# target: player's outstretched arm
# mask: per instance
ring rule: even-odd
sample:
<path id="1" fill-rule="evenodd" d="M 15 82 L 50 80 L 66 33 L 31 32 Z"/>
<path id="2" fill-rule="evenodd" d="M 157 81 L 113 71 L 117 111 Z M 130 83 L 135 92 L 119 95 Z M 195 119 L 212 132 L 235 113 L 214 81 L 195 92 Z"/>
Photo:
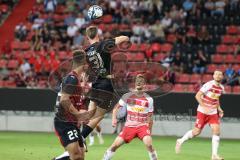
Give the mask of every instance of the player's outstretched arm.
<path id="1" fill-rule="evenodd" d="M 116 104 L 113 110 L 112 117 L 112 126 L 115 127 L 116 127 L 117 121 L 117 113 L 118 111 L 121 106 L 118 104 Z"/>
<path id="2" fill-rule="evenodd" d="M 117 45 L 122 43 L 125 42 L 129 41 L 129 37 L 127 36 L 117 36 L 119 37 L 115 37 L 115 44 Z"/>

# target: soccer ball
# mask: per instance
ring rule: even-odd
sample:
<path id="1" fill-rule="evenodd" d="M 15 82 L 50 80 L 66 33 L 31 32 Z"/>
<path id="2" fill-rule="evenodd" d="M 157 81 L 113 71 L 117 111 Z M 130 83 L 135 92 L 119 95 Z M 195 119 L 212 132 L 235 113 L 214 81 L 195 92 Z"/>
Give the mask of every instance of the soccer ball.
<path id="1" fill-rule="evenodd" d="M 91 20 L 99 18 L 103 15 L 103 11 L 101 7 L 97 5 L 95 5 L 91 6 L 88 10 L 88 16 Z"/>

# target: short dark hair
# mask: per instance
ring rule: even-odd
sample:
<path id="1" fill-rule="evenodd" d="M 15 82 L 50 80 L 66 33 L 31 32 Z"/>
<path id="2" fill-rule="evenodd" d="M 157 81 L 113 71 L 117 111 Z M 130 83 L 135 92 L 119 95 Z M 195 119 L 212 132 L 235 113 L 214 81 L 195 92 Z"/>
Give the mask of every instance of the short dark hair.
<path id="1" fill-rule="evenodd" d="M 89 26 L 88 28 L 87 26 L 86 33 L 87 37 L 91 38 L 89 39 L 93 39 L 97 36 L 98 30 L 99 29 L 95 26 Z"/>
<path id="2" fill-rule="evenodd" d="M 85 61 L 85 51 L 83 50 L 74 50 L 73 53 L 73 64 L 80 65 L 84 63 Z"/>
<path id="3" fill-rule="evenodd" d="M 135 81 L 139 78 L 141 78 L 145 80 L 146 82 L 145 76 L 142 74 L 137 74 L 136 78 L 135 76 Z"/>

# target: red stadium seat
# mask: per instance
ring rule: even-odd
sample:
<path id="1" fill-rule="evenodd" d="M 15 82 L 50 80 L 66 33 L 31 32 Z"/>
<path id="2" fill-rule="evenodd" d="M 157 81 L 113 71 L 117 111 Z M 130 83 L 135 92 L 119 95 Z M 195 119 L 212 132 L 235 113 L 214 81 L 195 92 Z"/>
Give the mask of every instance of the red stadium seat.
<path id="1" fill-rule="evenodd" d="M 11 88 L 15 88 L 16 87 L 16 83 L 13 81 L 4 81 L 4 87 Z"/>
<path id="2" fill-rule="evenodd" d="M 107 30 L 106 29 L 106 24 L 100 23 L 102 24 L 97 25 L 99 26 L 97 27 L 103 31 Z"/>
<path id="3" fill-rule="evenodd" d="M 127 60 L 127 56 L 122 52 L 116 52 L 112 54 L 112 61 L 115 61 L 113 62 L 118 61 L 122 61 L 126 62 Z M 114 65 L 115 65 L 115 64 L 114 63 Z"/>
<path id="4" fill-rule="evenodd" d="M 208 74 L 204 74 L 206 75 L 203 75 L 202 80 L 202 82 L 206 83 L 207 82 L 213 79 L 213 76 Z"/>
<path id="5" fill-rule="evenodd" d="M 240 55 L 237 55 L 236 59 L 236 63 L 240 63 Z"/>
<path id="6" fill-rule="evenodd" d="M 164 59 L 165 56 L 167 55 L 163 54 L 158 53 L 160 54 L 155 54 L 153 57 L 153 61 L 155 62 L 159 62 Z"/>
<path id="7" fill-rule="evenodd" d="M 185 85 L 179 84 L 175 84 L 173 88 L 173 92 L 185 92 Z"/>
<path id="8" fill-rule="evenodd" d="M 13 41 L 11 44 L 11 48 L 14 50 L 17 50 L 21 48 L 21 42 L 17 41 Z"/>
<path id="9" fill-rule="evenodd" d="M 195 85 L 191 84 L 187 85 L 186 84 L 186 88 L 187 92 L 196 92 L 195 87 Z"/>
<path id="10" fill-rule="evenodd" d="M 219 67 L 215 64 L 209 64 L 207 68 L 207 73 L 212 73 Z"/>
<path id="11" fill-rule="evenodd" d="M 133 53 L 126 53 L 125 55 L 127 56 L 127 60 L 130 61 L 135 61 L 135 57 Z"/>
<path id="12" fill-rule="evenodd" d="M 161 48 L 161 52 L 167 53 L 171 51 L 172 49 L 172 45 L 168 43 L 164 44 L 163 44 Z"/>
<path id="13" fill-rule="evenodd" d="M 225 56 L 225 63 L 234 63 L 236 60 L 234 56 L 230 54 L 229 54 Z"/>
<path id="14" fill-rule="evenodd" d="M 228 27 L 227 28 L 227 34 L 231 34 L 234 35 L 238 34 L 239 31 L 237 26 L 232 25 Z"/>
<path id="15" fill-rule="evenodd" d="M 194 75 L 191 75 L 190 79 L 190 83 L 199 83 L 197 82 L 201 81 L 201 75 L 197 74 L 192 74 Z"/>
<path id="16" fill-rule="evenodd" d="M 235 64 L 234 66 L 233 64 L 233 69 L 236 71 L 240 70 L 240 64 Z"/>
<path id="17" fill-rule="evenodd" d="M 148 45 L 144 43 L 143 42 L 140 46 L 139 51 L 145 52 L 148 47 Z"/>
<path id="18" fill-rule="evenodd" d="M 129 49 L 129 51 L 134 52 L 138 51 L 138 48 L 137 44 L 133 43 Z"/>
<path id="19" fill-rule="evenodd" d="M 4 87 L 4 81 L 0 80 L 0 87 Z"/>
<path id="20" fill-rule="evenodd" d="M 223 35 L 222 43 L 227 44 L 233 44 L 234 42 L 234 37 L 230 35 L 225 35 L 224 37 Z"/>
<path id="21" fill-rule="evenodd" d="M 223 73 L 227 68 L 228 66 L 225 64 L 221 64 L 218 66 L 218 70 L 222 71 Z"/>
<path id="22" fill-rule="evenodd" d="M 177 39 L 175 34 L 169 34 L 167 37 L 167 42 L 170 43 L 174 43 Z"/>
<path id="23" fill-rule="evenodd" d="M 111 23 L 113 18 L 112 19 L 112 15 L 106 15 L 104 16 L 103 17 L 103 23 Z"/>
<path id="24" fill-rule="evenodd" d="M 219 54 L 216 54 L 212 56 L 212 62 L 215 63 L 222 63 L 224 60 L 223 56 Z"/>
<path id="25" fill-rule="evenodd" d="M 240 94 L 240 86 L 234 86 L 233 89 L 233 93 L 236 94 Z"/>
<path id="26" fill-rule="evenodd" d="M 68 56 L 67 52 L 63 51 L 61 51 L 58 53 L 59 59 L 59 60 L 63 61 L 61 60 L 65 60 L 69 57 Z"/>
<path id="27" fill-rule="evenodd" d="M 231 93 L 232 91 L 232 87 L 230 86 L 224 86 L 225 93 Z"/>
<path id="28" fill-rule="evenodd" d="M 26 50 L 30 49 L 30 45 L 28 41 L 23 42 L 21 44 L 21 48 L 22 50 Z"/>
<path id="29" fill-rule="evenodd" d="M 189 83 L 190 79 L 190 75 L 186 74 L 182 74 L 177 78 L 177 82 L 180 83 Z"/>
<path id="30" fill-rule="evenodd" d="M 234 53 L 236 49 L 236 46 L 234 45 L 228 45 L 228 53 Z"/>
<path id="31" fill-rule="evenodd" d="M 217 48 L 217 53 L 224 54 L 230 52 L 228 50 L 228 46 L 224 44 L 220 44 L 222 45 L 218 45 Z"/>
<path id="32" fill-rule="evenodd" d="M 161 45 L 158 43 L 153 43 L 151 46 L 152 52 L 155 53 L 160 53 L 161 51 Z"/>
<path id="33" fill-rule="evenodd" d="M 145 56 L 144 53 L 140 52 L 136 54 L 135 55 L 135 61 L 142 62 L 145 60 Z"/>
<path id="34" fill-rule="evenodd" d="M 12 69 L 16 69 L 18 66 L 18 61 L 16 60 L 10 60 L 7 65 L 7 68 Z"/>

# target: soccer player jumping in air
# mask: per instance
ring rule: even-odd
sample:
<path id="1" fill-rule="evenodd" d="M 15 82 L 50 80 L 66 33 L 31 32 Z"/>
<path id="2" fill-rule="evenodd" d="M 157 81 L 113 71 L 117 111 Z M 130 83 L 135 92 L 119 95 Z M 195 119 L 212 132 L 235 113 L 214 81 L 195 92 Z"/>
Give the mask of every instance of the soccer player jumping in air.
<path id="1" fill-rule="evenodd" d="M 224 87 L 220 84 L 223 78 L 223 73 L 220 71 L 216 70 L 213 75 L 213 80 L 210 81 L 204 84 L 198 92 L 195 97 L 199 104 L 198 107 L 197 111 L 197 115 L 195 124 L 195 128 L 189 131 L 181 138 L 177 140 L 175 149 L 176 153 L 180 153 L 181 145 L 186 141 L 190 139 L 199 135 L 206 124 L 209 124 L 212 130 L 212 160 L 223 160 L 223 158 L 218 155 L 218 149 L 220 138 L 220 118 L 222 118 L 224 114 L 224 113 L 220 106 L 219 99 L 221 95 L 224 91 Z"/>
<path id="2" fill-rule="evenodd" d="M 111 159 L 116 151 L 121 145 L 125 143 L 129 143 L 130 141 L 136 137 L 143 141 L 148 151 L 150 160 L 157 160 L 157 154 L 152 145 L 152 140 L 151 133 L 149 127 L 149 123 L 151 123 L 152 116 L 153 110 L 153 99 L 149 95 L 144 92 L 145 79 L 143 75 L 139 74 L 136 78 L 135 83 L 135 90 L 131 92 L 124 94 L 117 105 L 116 106 L 113 111 L 112 120 L 112 126 L 116 126 L 117 121 L 116 116 L 117 112 L 120 107 L 126 107 L 127 109 L 127 118 L 124 129 L 123 130 L 115 140 L 109 149 L 105 152 L 103 160 L 111 160 Z"/>
<path id="3" fill-rule="evenodd" d="M 86 35 L 90 44 L 90 46 L 85 50 L 86 54 L 86 59 L 89 65 L 89 69 L 91 70 L 90 80 L 91 78 L 95 79 L 92 83 L 92 88 L 89 95 L 90 101 L 88 109 L 89 113 L 94 113 L 89 115 L 86 119 L 90 119 L 89 123 L 83 126 L 82 135 L 85 139 L 103 118 L 105 113 L 109 111 L 109 107 L 114 98 L 114 92 L 111 80 L 115 76 L 110 72 L 111 60 L 111 53 L 114 47 L 124 42 L 128 42 L 129 38 L 126 36 L 119 36 L 112 39 L 100 40 L 98 33 L 98 28 L 95 26 L 89 26 L 86 30 Z"/>

